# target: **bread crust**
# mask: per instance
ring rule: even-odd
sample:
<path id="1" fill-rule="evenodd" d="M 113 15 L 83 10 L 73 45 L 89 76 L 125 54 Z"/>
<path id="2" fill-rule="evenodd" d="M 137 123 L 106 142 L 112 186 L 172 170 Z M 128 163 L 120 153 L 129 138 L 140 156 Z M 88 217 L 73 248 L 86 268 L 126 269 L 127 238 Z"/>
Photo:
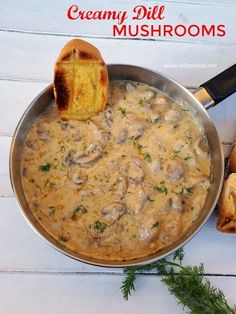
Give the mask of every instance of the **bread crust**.
<path id="1" fill-rule="evenodd" d="M 229 158 L 229 172 L 232 173 L 236 173 L 236 146 L 235 144 Z"/>
<path id="2" fill-rule="evenodd" d="M 218 205 L 219 212 L 219 216 L 217 224 L 217 229 L 222 232 L 227 233 L 236 233 L 236 173 L 231 173 L 227 179 L 224 183 L 223 189 L 220 198 Z"/>
<path id="3" fill-rule="evenodd" d="M 89 43 L 79 39 L 73 39 L 66 44 L 61 51 L 56 61 L 54 68 L 54 92 L 56 107 L 61 118 L 65 120 L 71 119 L 80 120 L 85 120 L 100 111 L 104 110 L 106 105 L 108 92 L 108 75 L 106 66 L 98 49 Z"/>

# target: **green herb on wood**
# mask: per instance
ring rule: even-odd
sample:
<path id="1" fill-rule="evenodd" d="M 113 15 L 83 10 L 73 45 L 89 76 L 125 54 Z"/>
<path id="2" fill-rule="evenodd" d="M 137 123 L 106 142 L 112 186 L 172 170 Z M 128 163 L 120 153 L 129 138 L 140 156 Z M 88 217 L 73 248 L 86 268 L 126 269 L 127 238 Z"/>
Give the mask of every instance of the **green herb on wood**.
<path id="1" fill-rule="evenodd" d="M 236 306 L 232 307 L 228 304 L 222 291 L 214 287 L 208 280 L 204 278 L 204 270 L 203 265 L 197 266 L 183 266 L 182 262 L 184 257 L 183 249 L 179 249 L 174 253 L 172 261 L 165 258 L 147 265 L 134 267 L 125 268 L 124 271 L 125 277 L 122 283 L 121 289 L 124 299 L 127 299 L 135 289 L 135 281 L 138 274 L 153 272 L 158 274 L 161 276 L 161 280 L 166 286 L 170 293 L 176 297 L 178 301 L 188 313 L 195 314 L 236 314 Z"/>

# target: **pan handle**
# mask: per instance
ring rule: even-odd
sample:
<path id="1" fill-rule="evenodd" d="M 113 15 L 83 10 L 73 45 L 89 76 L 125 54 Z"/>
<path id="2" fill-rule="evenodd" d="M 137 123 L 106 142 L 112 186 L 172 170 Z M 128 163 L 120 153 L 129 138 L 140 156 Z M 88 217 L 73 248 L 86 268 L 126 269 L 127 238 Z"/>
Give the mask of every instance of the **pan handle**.
<path id="1" fill-rule="evenodd" d="M 206 82 L 200 85 L 200 87 L 194 94 L 195 97 L 203 104 L 206 109 L 213 107 L 220 102 L 231 95 L 236 92 L 236 64 L 235 64 L 219 74 Z"/>

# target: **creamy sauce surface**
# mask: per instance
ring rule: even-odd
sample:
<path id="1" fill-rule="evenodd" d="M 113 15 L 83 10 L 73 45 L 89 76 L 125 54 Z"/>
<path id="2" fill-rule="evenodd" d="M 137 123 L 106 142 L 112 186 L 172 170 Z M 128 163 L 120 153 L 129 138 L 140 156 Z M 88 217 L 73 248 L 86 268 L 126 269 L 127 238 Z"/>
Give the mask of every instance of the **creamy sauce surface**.
<path id="1" fill-rule="evenodd" d="M 173 243 L 189 229 L 202 210 L 210 185 L 210 159 L 206 137 L 202 129 L 186 110 L 169 97 L 156 89 L 144 84 L 125 81 L 111 81 L 109 89 L 108 105 L 105 110 L 87 121 L 62 121 L 58 116 L 53 106 L 48 107 L 34 122 L 25 140 L 21 165 L 21 175 L 24 192 L 30 208 L 38 221 L 49 234 L 65 246 L 84 255 L 99 259 L 116 261 L 133 259 L 151 254 Z"/>

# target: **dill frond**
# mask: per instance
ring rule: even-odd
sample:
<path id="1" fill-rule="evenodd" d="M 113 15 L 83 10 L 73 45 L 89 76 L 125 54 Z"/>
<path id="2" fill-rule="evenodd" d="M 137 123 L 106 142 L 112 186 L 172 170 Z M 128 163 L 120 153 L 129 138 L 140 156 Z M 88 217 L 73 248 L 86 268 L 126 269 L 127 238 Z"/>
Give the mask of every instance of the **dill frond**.
<path id="1" fill-rule="evenodd" d="M 178 301 L 189 314 L 236 314 L 236 307 L 230 307 L 222 291 L 214 287 L 208 280 L 204 278 L 204 268 L 202 264 L 199 266 L 183 266 L 182 262 L 184 258 L 184 252 L 182 248 L 173 253 L 173 260 L 162 259 L 153 263 L 136 267 L 129 267 L 124 269 L 125 276 L 123 280 L 121 289 L 123 294 L 124 299 L 128 300 L 128 298 L 135 289 L 135 285 L 136 275 L 139 274 L 152 271 L 161 276 L 161 281 L 166 285 L 169 292 L 176 297 Z"/>

